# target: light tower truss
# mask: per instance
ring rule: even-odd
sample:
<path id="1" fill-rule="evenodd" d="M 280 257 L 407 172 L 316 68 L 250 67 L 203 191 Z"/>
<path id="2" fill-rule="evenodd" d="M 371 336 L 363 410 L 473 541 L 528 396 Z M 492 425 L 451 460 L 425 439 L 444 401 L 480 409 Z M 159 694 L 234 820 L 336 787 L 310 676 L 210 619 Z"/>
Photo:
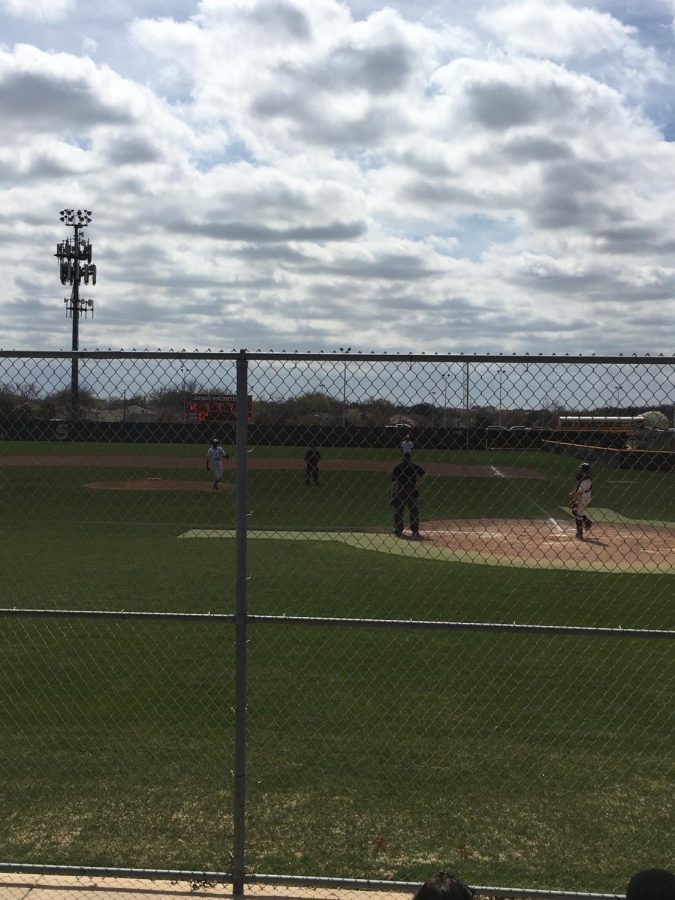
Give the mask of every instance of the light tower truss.
<path id="1" fill-rule="evenodd" d="M 94 303 L 92 299 L 81 299 L 79 293 L 80 283 L 96 285 L 96 265 L 92 263 L 92 246 L 88 239 L 83 237 L 82 230 L 90 224 L 92 217 L 91 210 L 61 209 L 60 214 L 60 221 L 67 226 L 73 228 L 73 235 L 58 243 L 55 255 L 58 261 L 60 279 L 62 284 L 72 286 L 70 297 L 63 299 L 66 306 L 66 315 L 72 318 L 72 347 L 73 355 L 71 367 L 71 394 L 68 415 L 69 422 L 79 421 L 79 361 L 76 354 L 79 349 L 79 319 L 83 316 L 93 315 Z"/>

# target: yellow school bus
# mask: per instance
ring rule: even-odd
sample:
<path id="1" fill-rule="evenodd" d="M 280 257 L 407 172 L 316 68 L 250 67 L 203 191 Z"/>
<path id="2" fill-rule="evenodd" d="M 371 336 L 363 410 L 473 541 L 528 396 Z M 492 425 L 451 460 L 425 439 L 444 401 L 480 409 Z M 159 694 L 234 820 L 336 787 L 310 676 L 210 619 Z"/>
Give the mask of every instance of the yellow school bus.
<path id="1" fill-rule="evenodd" d="M 634 432 L 644 429 L 645 425 L 644 417 L 640 415 L 634 416 L 603 416 L 581 415 L 566 415 L 559 417 L 556 429 L 558 431 L 589 431 L 620 432 Z"/>

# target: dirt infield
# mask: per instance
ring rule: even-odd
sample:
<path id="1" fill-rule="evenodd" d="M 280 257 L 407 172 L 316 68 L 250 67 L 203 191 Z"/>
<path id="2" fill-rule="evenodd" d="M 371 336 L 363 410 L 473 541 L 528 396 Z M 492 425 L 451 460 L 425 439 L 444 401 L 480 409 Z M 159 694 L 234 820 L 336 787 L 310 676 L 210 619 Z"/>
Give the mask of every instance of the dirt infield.
<path id="1" fill-rule="evenodd" d="M 158 477 L 152 477 L 126 481 L 108 481 L 84 483 L 85 488 L 100 490 L 127 491 L 184 491 L 213 492 L 213 486 L 211 481 L 183 481 Z M 233 487 L 229 484 L 221 481 L 218 491 L 231 492 Z"/>
<path id="2" fill-rule="evenodd" d="M 422 535 L 425 542 L 452 552 L 459 559 L 495 565 L 512 565 L 539 568 L 556 567 L 590 569 L 611 572 L 675 572 L 675 529 L 637 524 L 596 523 L 583 541 L 576 540 L 573 520 L 484 519 L 480 520 L 448 520 L 422 523 Z"/>
<path id="3" fill-rule="evenodd" d="M 100 468 L 183 469 L 199 470 L 204 465 L 202 457 L 195 458 L 156 456 L 123 455 L 51 456 L 0 456 L 0 466 L 71 467 Z M 424 467 L 428 475 L 456 477 L 478 477 L 543 480 L 544 476 L 534 470 L 522 467 L 483 465 L 465 465 L 425 462 Z M 321 471 L 345 471 L 390 472 L 398 460 L 334 459 L 324 459 L 321 463 Z M 247 462 L 248 468 L 255 470 L 273 470 L 304 471 L 305 464 L 303 459 L 291 458 L 268 458 L 251 453 Z M 225 470 L 234 470 L 234 459 L 225 463 Z"/>

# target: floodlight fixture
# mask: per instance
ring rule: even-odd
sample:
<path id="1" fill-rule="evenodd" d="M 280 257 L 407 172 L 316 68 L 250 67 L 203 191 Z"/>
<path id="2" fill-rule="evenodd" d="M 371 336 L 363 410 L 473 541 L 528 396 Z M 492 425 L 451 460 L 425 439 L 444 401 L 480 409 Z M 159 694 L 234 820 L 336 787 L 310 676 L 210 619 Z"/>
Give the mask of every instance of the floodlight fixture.
<path id="1" fill-rule="evenodd" d="M 69 208 L 65 208 L 60 211 L 60 215 L 61 221 L 68 225 L 75 225 L 75 211 Z"/>

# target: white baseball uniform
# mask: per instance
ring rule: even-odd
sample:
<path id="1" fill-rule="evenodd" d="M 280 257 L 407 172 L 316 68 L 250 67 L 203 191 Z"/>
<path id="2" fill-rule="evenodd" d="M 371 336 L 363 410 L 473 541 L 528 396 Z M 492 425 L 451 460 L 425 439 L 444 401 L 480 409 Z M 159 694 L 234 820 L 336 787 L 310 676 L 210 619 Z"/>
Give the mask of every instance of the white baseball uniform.
<path id="1" fill-rule="evenodd" d="M 577 498 L 575 502 L 576 513 L 577 517 L 583 517 L 586 509 L 591 500 L 592 480 L 589 475 L 583 475 L 578 482 L 576 487 L 577 493 Z"/>
<path id="2" fill-rule="evenodd" d="M 223 472 L 223 464 L 222 460 L 230 457 L 221 446 L 211 446 L 207 452 L 207 456 L 212 477 L 214 482 L 218 481 L 222 478 Z"/>

